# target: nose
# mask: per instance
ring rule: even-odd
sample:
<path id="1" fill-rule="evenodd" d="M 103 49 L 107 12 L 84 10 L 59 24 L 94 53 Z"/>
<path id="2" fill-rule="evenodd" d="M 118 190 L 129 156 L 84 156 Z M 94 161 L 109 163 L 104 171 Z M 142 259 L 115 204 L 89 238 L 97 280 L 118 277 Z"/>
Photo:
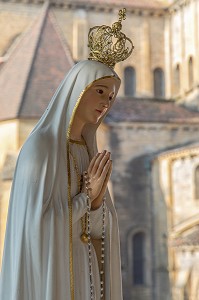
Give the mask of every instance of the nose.
<path id="1" fill-rule="evenodd" d="M 109 96 L 108 98 L 106 98 L 108 97 L 104 98 L 103 103 L 103 107 L 108 108 L 109 108 L 110 104 Z"/>
<path id="2" fill-rule="evenodd" d="M 108 108 L 109 107 L 108 102 L 107 104 L 103 104 L 104 109 L 105 108 Z"/>

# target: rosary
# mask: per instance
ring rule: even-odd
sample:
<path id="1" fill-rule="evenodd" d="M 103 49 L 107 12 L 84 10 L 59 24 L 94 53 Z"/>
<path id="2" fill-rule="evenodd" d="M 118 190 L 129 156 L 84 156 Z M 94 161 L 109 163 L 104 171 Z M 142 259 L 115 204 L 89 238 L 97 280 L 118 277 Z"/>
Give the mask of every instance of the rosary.
<path id="1" fill-rule="evenodd" d="M 85 183 L 86 187 L 87 201 L 87 211 L 86 216 L 87 222 L 86 227 L 87 232 L 84 231 L 81 235 L 81 239 L 83 242 L 88 243 L 88 244 L 89 267 L 90 287 L 90 293 L 91 299 L 94 299 L 94 287 L 93 283 L 92 264 L 92 256 L 91 245 L 90 224 L 90 216 L 91 204 L 89 194 L 89 188 L 88 186 L 89 182 L 89 178 L 87 172 L 85 172 L 84 175 Z M 101 256 L 100 283 L 100 293 L 102 299 L 104 295 L 104 280 L 103 282 L 104 268 L 105 248 L 105 199 L 104 197 L 102 204 L 102 226 L 101 247 Z"/>
<path id="2" fill-rule="evenodd" d="M 86 190 L 87 206 L 87 211 L 85 215 L 81 218 L 82 233 L 80 237 L 82 242 L 87 243 L 88 247 L 89 272 L 90 284 L 90 299 L 93 300 L 94 298 L 94 285 L 93 281 L 92 262 L 92 252 L 91 231 L 91 226 L 90 228 L 91 222 L 90 218 L 91 206 L 91 202 L 89 194 L 90 189 L 89 186 L 89 177 L 87 172 L 84 172 L 84 177 Z M 105 260 L 104 262 L 105 256 L 105 219 L 106 213 L 105 202 L 105 198 L 104 196 L 102 203 L 102 225 L 101 246 L 101 256 L 100 260 L 101 264 L 100 271 L 100 298 L 102 299 L 104 296 L 104 266 Z M 81 180 L 81 176 L 79 173 L 78 166 L 75 157 L 70 153 L 73 159 L 75 169 L 78 180 L 78 188 L 80 193 L 81 189 L 81 188 L 83 180 Z"/>

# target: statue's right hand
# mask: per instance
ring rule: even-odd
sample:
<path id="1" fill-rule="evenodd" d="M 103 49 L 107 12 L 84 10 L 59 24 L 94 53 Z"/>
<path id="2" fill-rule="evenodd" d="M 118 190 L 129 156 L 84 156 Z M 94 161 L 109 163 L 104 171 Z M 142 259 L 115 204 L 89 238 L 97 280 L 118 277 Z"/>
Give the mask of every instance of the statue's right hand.
<path id="1" fill-rule="evenodd" d="M 105 181 L 110 168 L 111 168 L 110 152 L 108 152 L 105 150 L 101 153 L 97 153 L 93 158 L 90 163 L 87 171 L 86 172 L 86 178 L 88 179 L 88 183 L 87 184 L 89 188 L 89 194 L 91 202 L 95 199 L 97 198 L 101 191 Z M 86 192 L 86 189 L 85 178 L 83 182 L 82 192 Z"/>

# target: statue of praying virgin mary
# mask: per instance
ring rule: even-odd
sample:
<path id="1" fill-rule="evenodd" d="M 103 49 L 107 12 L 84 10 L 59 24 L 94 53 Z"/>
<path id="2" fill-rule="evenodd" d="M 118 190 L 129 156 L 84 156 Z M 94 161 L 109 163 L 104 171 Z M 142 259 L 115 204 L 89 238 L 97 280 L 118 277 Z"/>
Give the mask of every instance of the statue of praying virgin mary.
<path id="1" fill-rule="evenodd" d="M 7 300 L 107 300 L 122 300 L 122 290 L 118 226 L 116 211 L 107 188 L 107 184 L 111 173 L 112 165 L 111 155 L 108 151 L 98 152 L 96 142 L 96 130 L 112 106 L 117 94 L 120 84 L 120 79 L 113 69 L 115 63 L 127 58 L 133 50 L 132 42 L 121 32 L 121 22 L 125 17 L 125 10 L 120 10 L 119 15 L 119 20 L 110 27 L 104 25 L 92 28 L 89 33 L 89 40 L 90 52 L 89 59 L 76 64 L 65 77 L 58 88 L 43 115 L 21 149 L 17 162 L 12 187 L 9 206 L 0 287 L 0 300 Z M 113 37 L 115 44 L 110 41 Z M 125 46 L 128 41 L 130 47 Z"/>

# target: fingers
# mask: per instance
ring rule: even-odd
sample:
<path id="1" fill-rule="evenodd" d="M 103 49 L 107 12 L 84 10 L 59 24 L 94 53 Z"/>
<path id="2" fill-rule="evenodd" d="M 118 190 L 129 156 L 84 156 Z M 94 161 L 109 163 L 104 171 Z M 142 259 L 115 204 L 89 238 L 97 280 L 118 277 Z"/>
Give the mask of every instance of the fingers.
<path id="1" fill-rule="evenodd" d="M 109 181 L 112 170 L 112 161 L 110 161 L 109 166 L 109 168 L 105 179 L 102 187 L 101 194 L 104 195 L 106 191 L 108 182 Z"/>
<path id="2" fill-rule="evenodd" d="M 112 160 L 108 159 L 105 165 L 104 166 L 104 167 L 101 173 L 101 177 L 106 179 L 106 177 L 108 177 L 107 181 L 108 183 L 109 177 L 111 175 L 108 175 L 110 171 L 111 174 L 112 166 Z"/>
<path id="3" fill-rule="evenodd" d="M 103 152 L 99 153 L 95 156 L 94 157 L 91 162 L 89 166 L 88 172 L 94 174 L 92 175 L 96 174 L 96 173 L 101 162 L 108 152 L 105 149 Z"/>
<path id="4" fill-rule="evenodd" d="M 98 197 L 99 193 L 106 191 L 108 180 L 109 180 L 112 169 L 112 160 L 110 159 L 110 155 L 111 154 L 106 151 L 104 152 L 96 155 L 92 160 L 87 171 L 84 172 L 84 179 L 82 189 L 82 191 L 87 193 L 90 197 L 91 201 L 96 198 Z"/>
<path id="5" fill-rule="evenodd" d="M 110 154 L 108 151 L 102 158 L 99 164 L 96 172 L 96 176 L 99 177 L 100 177 L 103 170 L 107 162 L 110 158 Z"/>
<path id="6" fill-rule="evenodd" d="M 96 161 L 100 155 L 100 153 L 97 153 L 92 159 L 89 165 L 88 171 L 90 174 Z"/>
<path id="7" fill-rule="evenodd" d="M 106 176 L 105 183 L 106 184 L 107 184 L 110 178 L 110 177 L 112 170 L 112 160 L 110 160 L 110 163 L 108 171 Z"/>

